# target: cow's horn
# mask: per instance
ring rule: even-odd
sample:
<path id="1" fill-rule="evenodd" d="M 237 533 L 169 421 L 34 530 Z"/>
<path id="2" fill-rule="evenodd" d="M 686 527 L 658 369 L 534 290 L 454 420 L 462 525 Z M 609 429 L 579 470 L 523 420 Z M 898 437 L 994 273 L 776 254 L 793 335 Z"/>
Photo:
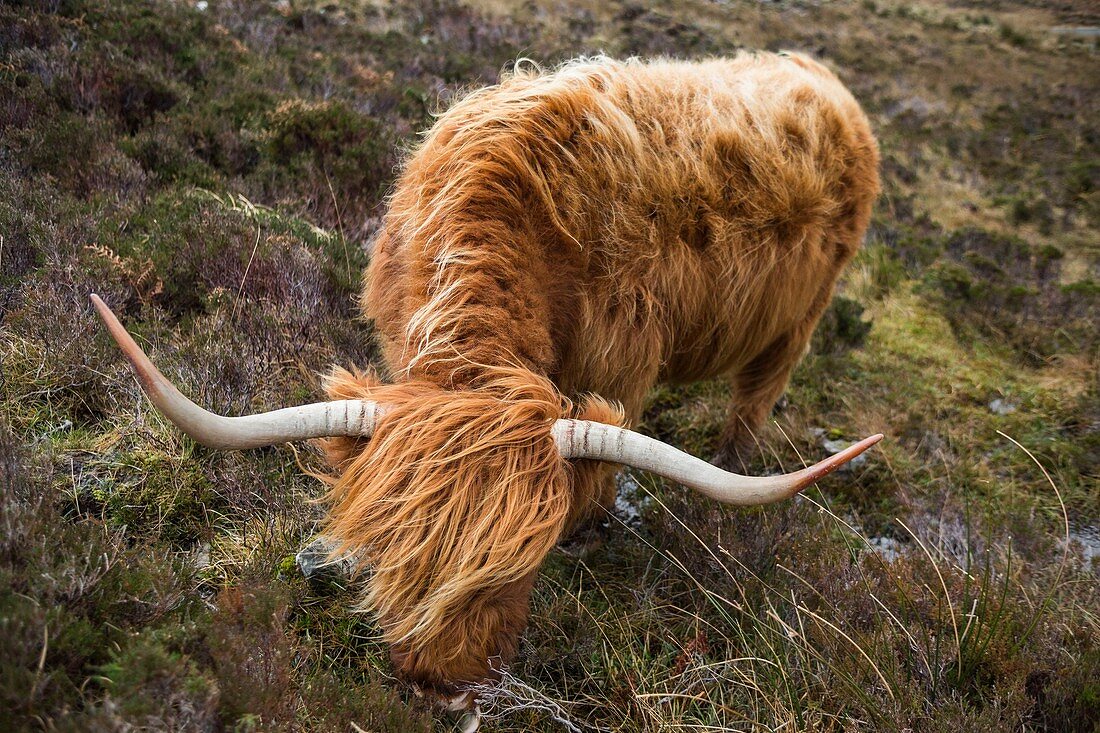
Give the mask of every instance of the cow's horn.
<path id="1" fill-rule="evenodd" d="M 153 364 L 101 299 L 93 293 L 90 298 L 104 323 L 132 365 L 146 394 L 162 413 L 197 442 L 217 449 L 247 449 L 306 439 L 337 436 L 369 437 L 386 407 L 368 400 L 340 400 L 310 404 L 240 417 L 224 417 L 205 410 L 184 396 Z M 559 419 L 552 428 L 553 437 L 564 459 L 589 459 L 618 463 L 649 471 L 691 487 L 720 502 L 741 505 L 765 504 L 789 498 L 882 440 L 882 434 L 871 436 L 808 468 L 781 476 L 751 477 L 727 472 L 662 442 L 621 427 L 585 420 Z"/>
<path id="2" fill-rule="evenodd" d="M 156 367 L 131 337 L 112 312 L 97 295 L 91 294 L 91 301 L 113 337 L 132 365 L 146 394 L 159 410 L 184 432 L 200 443 L 217 449 L 247 449 L 313 438 L 337 436 L 370 436 L 384 408 L 375 402 L 364 400 L 344 400 L 316 403 L 239 417 L 224 417 L 205 410 L 184 396 Z"/>
<path id="3" fill-rule="evenodd" d="M 860 454 L 881 440 L 884 435 L 878 434 L 867 438 L 811 466 L 790 474 L 760 477 L 744 476 L 728 472 L 655 439 L 620 427 L 592 421 L 559 419 L 551 431 L 564 458 L 589 459 L 618 463 L 654 473 L 695 489 L 720 502 L 738 505 L 753 505 L 766 504 L 789 498 Z"/>

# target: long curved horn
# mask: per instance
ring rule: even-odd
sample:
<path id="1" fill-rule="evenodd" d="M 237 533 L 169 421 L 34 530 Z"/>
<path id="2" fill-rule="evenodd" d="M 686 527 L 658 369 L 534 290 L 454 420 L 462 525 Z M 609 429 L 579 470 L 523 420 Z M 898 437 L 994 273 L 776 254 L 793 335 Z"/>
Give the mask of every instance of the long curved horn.
<path id="1" fill-rule="evenodd" d="M 113 337 L 129 360 L 146 394 L 158 409 L 184 432 L 198 442 L 216 449 L 247 449 L 306 439 L 335 436 L 364 437 L 371 435 L 384 407 L 375 402 L 364 400 L 342 400 L 310 404 L 240 417 L 225 417 L 206 411 L 184 396 L 155 366 L 131 337 L 112 312 L 97 295 L 91 294 L 91 301 Z"/>
<path id="2" fill-rule="evenodd" d="M 882 439 L 882 434 L 871 436 L 816 464 L 793 473 L 776 476 L 753 477 L 730 473 L 657 440 L 618 426 L 583 420 L 559 419 L 551 431 L 564 458 L 583 458 L 618 463 L 658 474 L 694 489 L 720 502 L 743 506 L 766 504 L 789 498 L 862 453 Z"/>
<path id="3" fill-rule="evenodd" d="M 369 400 L 340 400 L 310 404 L 240 417 L 224 417 L 205 410 L 184 396 L 153 364 L 101 299 L 93 293 L 90 299 L 108 329 L 132 365 L 146 394 L 161 412 L 195 441 L 217 449 L 247 449 L 306 439 L 337 436 L 369 437 L 386 408 Z M 623 464 L 661 475 L 697 490 L 718 501 L 738 505 L 759 505 L 787 499 L 878 443 L 883 435 L 874 435 L 814 465 L 797 472 L 778 476 L 750 477 L 727 472 L 660 441 L 617 426 L 584 420 L 557 419 L 551 431 L 563 458 L 590 459 Z"/>

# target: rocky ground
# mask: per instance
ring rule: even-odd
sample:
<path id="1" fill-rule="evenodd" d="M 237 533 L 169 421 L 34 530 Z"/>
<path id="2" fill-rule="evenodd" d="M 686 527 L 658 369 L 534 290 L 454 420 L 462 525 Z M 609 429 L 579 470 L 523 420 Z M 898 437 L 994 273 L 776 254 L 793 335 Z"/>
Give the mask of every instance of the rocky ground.
<path id="1" fill-rule="evenodd" d="M 519 659 L 485 704 L 484 730 L 639 730 L 1094 731 L 1100 723 L 1100 263 L 1100 16 L 1086 0 L 1015 3 L 1010 0 L 779 2 L 504 0 L 320 3 L 54 0 L 0 5 L 0 657 L 0 728 L 7 730 L 445 730 L 449 724 L 395 680 L 370 615 L 352 612 L 356 594 L 339 573 L 300 574 L 294 556 L 317 532 L 320 460 L 308 447 L 216 454 L 184 438 L 152 410 L 88 307 L 88 292 L 99 291 L 185 392 L 221 413 L 260 410 L 318 398 L 318 372 L 376 359 L 369 325 L 356 320 L 353 299 L 395 166 L 438 109 L 523 56 L 550 65 L 580 54 L 706 56 L 747 48 L 808 50 L 836 69 L 867 109 L 882 144 L 885 188 L 868 240 L 762 440 L 754 471 L 797 465 L 861 435 L 882 431 L 888 438 L 860 464 L 825 480 L 802 499 L 766 509 L 726 509 L 646 475 L 624 477 L 620 506 L 598 553 L 553 552 L 541 573 Z M 719 382 L 655 392 L 643 429 L 705 457 L 713 452 L 727 394 Z"/>

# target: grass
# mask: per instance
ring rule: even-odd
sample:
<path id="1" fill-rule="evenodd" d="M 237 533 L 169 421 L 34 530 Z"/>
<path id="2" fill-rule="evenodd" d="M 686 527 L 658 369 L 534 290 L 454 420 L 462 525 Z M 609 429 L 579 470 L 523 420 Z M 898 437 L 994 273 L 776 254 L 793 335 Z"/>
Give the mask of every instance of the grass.
<path id="1" fill-rule="evenodd" d="M 1090 4 L 871 2 L 800 3 L 419 1 L 412 3 L 151 3 L 71 0 L 0 6 L 0 654 L 0 727 L 12 730 L 446 730 L 450 724 L 395 680 L 372 617 L 355 612 L 355 588 L 337 572 L 303 579 L 293 561 L 320 521 L 317 455 L 284 447 L 219 455 L 185 439 L 150 407 L 86 305 L 89 291 L 102 293 L 168 375 L 208 408 L 237 413 L 316 399 L 325 368 L 377 362 L 369 327 L 355 318 L 354 298 L 397 163 L 438 109 L 522 56 L 550 64 L 582 53 L 700 56 L 750 48 L 810 50 L 835 67 L 869 112 L 883 148 L 885 189 L 870 234 L 751 461 L 754 472 L 796 466 L 825 454 L 824 444 L 882 431 L 888 438 L 862 463 L 827 479 L 801 499 L 765 509 L 722 508 L 648 475 L 628 476 L 633 517 L 611 514 L 604 546 L 588 555 L 556 549 L 541 571 L 521 652 L 502 685 L 483 691 L 486 730 L 655 730 L 1094 731 L 1100 726 L 1100 568 L 1081 548 L 1100 521 L 1100 171 L 1095 40 L 1047 32 L 1047 27 L 1100 25 Z M 719 381 L 654 391 L 643 428 L 702 457 L 713 453 L 729 393 Z"/>

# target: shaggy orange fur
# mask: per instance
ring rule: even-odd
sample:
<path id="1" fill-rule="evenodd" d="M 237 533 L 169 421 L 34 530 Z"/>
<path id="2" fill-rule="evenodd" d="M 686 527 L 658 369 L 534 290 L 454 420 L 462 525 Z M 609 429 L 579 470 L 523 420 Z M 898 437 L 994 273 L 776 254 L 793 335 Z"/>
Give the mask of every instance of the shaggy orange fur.
<path id="1" fill-rule="evenodd" d="M 590 420 L 635 422 L 653 384 L 727 374 L 735 397 L 723 440 L 731 446 L 759 426 L 784 388 L 830 298 L 839 273 L 860 245 L 878 189 L 876 145 L 860 107 L 829 70 L 805 56 L 743 55 L 700 63 L 581 60 L 547 75 L 524 67 L 496 86 L 473 93 L 442 114 L 399 178 L 366 278 L 363 310 L 374 319 L 395 384 L 383 385 L 372 377 L 337 370 L 327 387 L 331 398 L 371 397 L 393 405 L 370 440 L 334 439 L 325 442 L 335 470 L 329 532 L 375 568 L 364 601 L 377 611 L 401 673 L 444 691 L 489 677 L 513 656 L 538 565 L 567 527 L 614 501 L 610 468 L 562 461 L 548 433 L 555 418 L 574 414 L 570 401 L 592 393 L 622 405 L 622 415 L 601 399 L 588 398 L 579 412 Z"/>
<path id="2" fill-rule="evenodd" d="M 490 660 L 514 653 L 514 643 L 526 619 L 526 597 L 538 565 L 563 531 L 574 503 L 570 480 L 574 468 L 559 455 L 548 428 L 562 414 L 614 423 L 623 421 L 615 409 L 593 397 L 575 412 L 548 380 L 520 369 L 499 369 L 475 391 L 448 391 L 430 382 L 414 381 L 386 386 L 372 376 L 337 370 L 330 378 L 329 394 L 376 400 L 393 406 L 369 440 L 333 439 L 325 442 L 330 461 L 342 474 L 332 482 L 329 498 L 333 505 L 326 533 L 342 542 L 337 552 L 354 551 L 372 567 L 365 604 L 378 613 L 388 639 L 402 659 L 400 667 L 423 684 L 443 689 L 454 680 L 472 681 L 485 678 Z M 501 603 L 500 597 L 514 595 L 517 588 L 525 589 L 513 603 Z M 500 629 L 509 630 L 501 646 Z"/>

